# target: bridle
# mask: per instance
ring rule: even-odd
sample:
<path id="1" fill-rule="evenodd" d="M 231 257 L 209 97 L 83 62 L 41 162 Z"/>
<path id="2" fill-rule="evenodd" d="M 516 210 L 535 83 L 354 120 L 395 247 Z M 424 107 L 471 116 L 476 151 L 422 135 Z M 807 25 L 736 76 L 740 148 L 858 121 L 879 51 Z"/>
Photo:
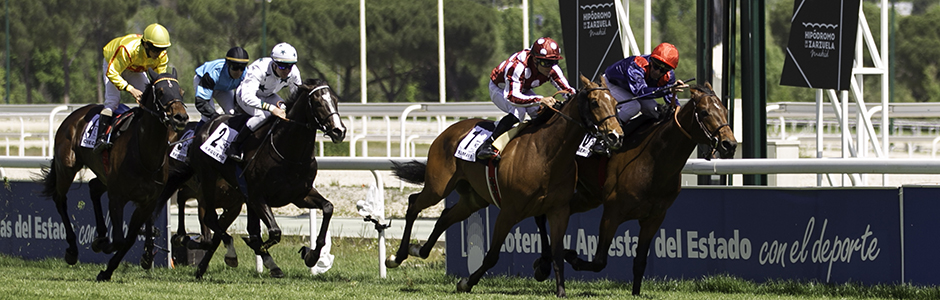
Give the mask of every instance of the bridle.
<path id="1" fill-rule="evenodd" d="M 295 121 L 290 119 L 286 120 L 286 124 L 292 124 L 302 126 L 302 127 L 312 131 L 320 130 L 328 134 L 330 128 L 326 128 L 325 121 L 323 120 L 316 114 L 315 107 L 323 105 L 320 101 L 317 101 L 317 106 L 314 106 L 313 95 L 316 92 L 320 90 L 326 89 L 326 93 L 322 96 L 317 98 L 328 98 L 324 101 L 329 112 L 326 118 L 336 118 L 335 122 L 340 122 L 340 116 L 337 108 L 331 100 L 330 92 L 331 88 L 327 85 L 321 85 L 314 88 L 309 92 L 307 94 L 307 110 L 309 115 L 313 116 L 315 124 L 304 122 Z M 270 131 L 266 136 L 270 137 L 269 140 L 271 147 L 281 160 L 287 161 L 286 157 L 278 150 L 273 140 L 273 136 Z M 277 123 L 269 129 L 273 131 Z M 284 120 L 277 119 L 278 123 L 279 122 Z"/>
<path id="2" fill-rule="evenodd" d="M 588 107 L 597 103 L 598 99 L 589 99 L 588 105 L 579 105 L 579 112 L 582 118 L 582 123 L 575 122 L 586 131 L 592 134 L 596 138 L 600 139 L 602 136 L 598 125 L 603 123 L 608 119 L 616 117 L 616 113 L 607 116 L 596 121 L 591 115 L 590 117 Z M 586 96 L 590 92 L 600 90 L 610 90 L 605 87 L 594 87 L 592 88 L 582 89 L 575 95 L 578 97 Z M 561 112 L 561 111 L 553 107 L 547 107 L 569 121 L 574 122 L 574 121 L 574 119 Z M 563 90 L 559 90 L 552 96 L 562 93 L 569 93 Z M 590 126 L 584 126 L 588 121 Z"/>
<path id="3" fill-rule="evenodd" d="M 319 117 L 314 110 L 316 106 L 314 105 L 312 95 L 319 90 L 327 89 L 327 93 L 322 97 L 331 98 L 329 91 L 330 91 L 330 87 L 327 85 L 321 85 L 314 88 L 309 92 L 307 94 L 307 104 L 308 114 L 313 117 L 316 124 L 306 123 L 293 120 L 287 120 L 288 123 L 302 126 L 310 130 L 314 131 L 319 129 L 324 132 L 328 132 L 328 129 L 325 124 L 326 122 Z M 339 112 L 330 99 L 326 99 L 326 105 L 330 113 L 326 117 L 326 119 L 335 117 L 339 119 Z M 321 103 L 317 103 L 317 105 L 322 105 Z"/>
<path id="4" fill-rule="evenodd" d="M 170 117 L 167 113 L 167 108 L 177 102 L 181 103 L 185 109 L 185 104 L 181 99 L 177 98 L 172 100 L 167 103 L 163 103 L 157 104 L 158 101 L 156 92 L 157 90 L 156 85 L 161 82 L 166 81 L 169 87 L 173 88 L 173 82 L 179 84 L 177 79 L 170 77 L 163 77 L 152 82 L 150 88 L 152 101 L 155 108 L 153 109 L 148 108 L 145 104 L 138 103 L 138 107 L 156 117 L 157 117 L 164 126 L 170 126 Z"/>
<path id="5" fill-rule="evenodd" d="M 705 134 L 709 142 L 708 146 L 711 148 L 709 158 L 714 155 L 720 141 L 718 137 L 719 131 L 725 127 L 730 127 L 729 123 L 723 123 L 713 130 L 709 131 L 701 119 L 697 105 L 699 101 L 696 97 L 685 104 L 693 108 L 693 115 L 696 122 L 699 126 L 701 131 Z M 689 139 L 695 141 L 692 137 L 682 126 L 678 119 L 678 109 L 674 109 L 674 116 L 673 120 L 682 133 Z M 710 96 L 708 94 L 704 97 Z"/>

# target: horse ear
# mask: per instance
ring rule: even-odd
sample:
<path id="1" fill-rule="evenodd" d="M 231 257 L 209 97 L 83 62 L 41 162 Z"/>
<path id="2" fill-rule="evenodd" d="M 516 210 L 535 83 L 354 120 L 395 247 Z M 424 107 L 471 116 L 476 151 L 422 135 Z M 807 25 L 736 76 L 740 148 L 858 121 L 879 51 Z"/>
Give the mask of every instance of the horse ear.
<path id="1" fill-rule="evenodd" d="M 705 85 L 709 90 L 713 90 L 713 89 L 709 82 L 707 82 L 706 80 Z"/>
<path id="2" fill-rule="evenodd" d="M 147 70 L 148 77 L 149 75 L 151 83 L 153 81 L 157 78 L 158 78 L 159 74 L 156 73 L 153 69 L 149 68 Z"/>
<path id="3" fill-rule="evenodd" d="M 173 78 L 177 78 L 177 71 L 175 67 L 173 68 L 172 69 L 172 76 Z"/>
<path id="4" fill-rule="evenodd" d="M 582 84 L 585 88 L 590 87 L 595 83 L 592 82 L 586 77 L 582 74 L 579 73 L 580 79 L 582 83 Z"/>
<path id="5" fill-rule="evenodd" d="M 601 76 L 601 87 L 606 88 L 608 88 L 608 83 L 605 76 Z"/>

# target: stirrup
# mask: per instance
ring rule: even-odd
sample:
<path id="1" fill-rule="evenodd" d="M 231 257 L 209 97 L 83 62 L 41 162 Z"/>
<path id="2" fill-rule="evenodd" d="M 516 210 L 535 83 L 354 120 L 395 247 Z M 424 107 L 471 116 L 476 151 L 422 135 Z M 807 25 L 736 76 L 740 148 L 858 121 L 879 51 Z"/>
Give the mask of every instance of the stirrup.
<path id="1" fill-rule="evenodd" d="M 103 152 L 105 150 L 109 149 L 114 145 L 108 141 L 104 138 L 99 138 L 96 143 L 96 144 L 93 150 L 95 154 L 99 154 Z"/>
<path id="2" fill-rule="evenodd" d="M 244 161 L 242 153 L 239 153 L 235 154 L 228 154 L 228 158 L 240 163 Z"/>
<path id="3" fill-rule="evenodd" d="M 496 149 L 491 145 L 490 146 L 483 148 L 480 149 L 477 154 L 477 158 L 482 159 L 488 160 L 489 159 L 499 160 L 500 158 L 499 151 Z"/>

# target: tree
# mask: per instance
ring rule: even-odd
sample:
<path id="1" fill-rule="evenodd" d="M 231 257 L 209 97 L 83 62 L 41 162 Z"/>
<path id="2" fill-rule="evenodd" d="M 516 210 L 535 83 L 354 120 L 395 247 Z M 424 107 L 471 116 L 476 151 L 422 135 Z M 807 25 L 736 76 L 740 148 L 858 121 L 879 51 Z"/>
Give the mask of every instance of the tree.
<path id="1" fill-rule="evenodd" d="M 933 102 L 940 101 L 940 49 L 940 33 L 933 29 L 940 27 L 940 6 L 935 5 L 925 13 L 921 15 L 912 15 L 899 20 L 896 39 L 897 43 L 896 54 L 897 63 L 896 74 L 897 82 L 910 92 L 914 100 L 918 102 Z"/>

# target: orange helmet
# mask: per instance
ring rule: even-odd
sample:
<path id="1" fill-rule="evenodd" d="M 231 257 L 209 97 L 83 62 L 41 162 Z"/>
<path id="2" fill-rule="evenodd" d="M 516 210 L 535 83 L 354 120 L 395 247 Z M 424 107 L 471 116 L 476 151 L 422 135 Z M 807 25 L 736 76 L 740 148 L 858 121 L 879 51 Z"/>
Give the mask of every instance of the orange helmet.
<path id="1" fill-rule="evenodd" d="M 557 42 L 552 39 L 548 37 L 542 37 L 535 41 L 529 53 L 536 58 L 550 60 L 560 60 L 564 58 L 560 54 L 561 49 Z"/>
<path id="2" fill-rule="evenodd" d="M 650 55 L 650 57 L 654 58 L 668 65 L 674 69 L 677 67 L 679 60 L 679 53 L 676 47 L 669 43 L 662 43 L 655 47 Z"/>

